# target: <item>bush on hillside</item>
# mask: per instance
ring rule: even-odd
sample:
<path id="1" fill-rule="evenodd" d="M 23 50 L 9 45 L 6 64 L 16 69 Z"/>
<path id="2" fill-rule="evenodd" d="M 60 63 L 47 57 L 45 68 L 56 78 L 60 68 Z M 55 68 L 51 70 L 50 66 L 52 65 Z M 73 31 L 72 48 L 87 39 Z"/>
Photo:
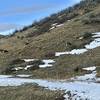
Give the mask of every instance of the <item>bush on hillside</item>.
<path id="1" fill-rule="evenodd" d="M 25 63 L 25 61 L 18 58 L 19 59 L 15 59 L 10 62 L 10 65 L 18 64 Z"/>
<path id="2" fill-rule="evenodd" d="M 83 34 L 83 39 L 91 38 L 92 34 L 88 32 L 87 32 Z"/>
<path id="3" fill-rule="evenodd" d="M 55 52 L 49 52 L 45 54 L 45 57 L 48 58 L 54 58 L 55 56 Z"/>
<path id="4" fill-rule="evenodd" d="M 94 24 L 92 25 L 96 24 L 100 24 L 100 17 L 99 19 L 100 14 L 99 16 L 94 15 L 90 15 L 89 18 L 84 19 L 83 18 L 82 23 L 87 24 L 92 24 L 90 25 Z"/>

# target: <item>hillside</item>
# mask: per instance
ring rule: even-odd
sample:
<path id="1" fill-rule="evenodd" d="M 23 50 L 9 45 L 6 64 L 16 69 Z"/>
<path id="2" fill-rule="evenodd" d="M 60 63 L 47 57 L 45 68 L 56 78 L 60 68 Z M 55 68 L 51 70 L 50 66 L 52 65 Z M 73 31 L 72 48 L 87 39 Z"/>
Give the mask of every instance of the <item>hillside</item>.
<path id="1" fill-rule="evenodd" d="M 0 39 L 5 37 L 6 36 L 0 35 Z"/>
<path id="2" fill-rule="evenodd" d="M 19 37 L 21 38 L 22 36 L 22 38 L 27 37 L 36 36 L 42 34 L 46 32 L 48 32 L 51 30 L 49 29 L 55 28 L 51 25 L 58 24 L 56 25 L 63 24 L 65 22 L 69 21 L 74 18 L 77 17 L 81 16 L 92 11 L 93 10 L 99 5 L 100 1 L 98 0 L 84 0 L 82 1 L 78 4 L 77 4 L 72 7 L 70 7 L 62 11 L 55 14 L 52 14 L 52 15 L 41 20 L 37 22 L 38 21 L 33 22 L 33 24 L 29 26 L 25 26 L 22 30 L 17 30 L 13 33 L 15 34 Z"/>
<path id="3" fill-rule="evenodd" d="M 42 99 L 49 100 L 86 100 L 100 100 L 100 43 L 100 0 L 85 0 L 77 4 L 62 11 L 52 15 L 37 22 L 33 22 L 33 24 L 25 27 L 21 30 L 17 30 L 11 35 L 0 38 L 0 75 L 1 79 L 0 86 L 12 86 L 4 88 L 0 87 L 0 100 L 11 100 L 11 98 L 17 100 L 44 100 Z M 3 96 L 7 93 L 7 97 Z M 22 84 L 27 83 L 26 86 Z"/>
<path id="4" fill-rule="evenodd" d="M 49 78 L 53 78 L 52 73 L 54 73 L 55 78 L 66 78 L 75 74 L 80 74 L 80 71 L 78 72 L 73 71 L 77 68 L 77 67 L 82 66 L 82 67 L 86 65 L 89 66 L 97 64 L 97 66 L 99 62 L 98 61 L 99 59 L 97 54 L 99 54 L 99 48 L 94 49 L 92 52 L 93 53 L 92 55 L 90 51 L 84 54 L 78 56 L 72 55 L 74 56 L 71 55 L 59 57 L 55 57 L 55 52 L 68 51 L 70 50 L 84 47 L 84 45 L 89 43 L 92 39 L 90 34 L 89 38 L 88 35 L 90 33 L 99 32 L 100 30 L 100 18 L 99 20 L 100 12 L 100 5 L 98 0 L 85 0 L 87 1 L 82 1 L 81 3 L 76 5 L 73 7 L 67 9 L 57 14 L 51 15 L 51 17 L 49 17 L 49 19 L 51 18 L 52 20 L 52 22 L 46 18 L 40 21 L 41 22 L 34 23 L 35 25 L 28 26 L 27 28 L 15 33 L 14 35 L 6 37 L 0 40 L 0 50 L 1 48 L 0 55 L 0 68 L 2 73 L 5 73 L 6 67 L 17 66 L 17 65 L 13 65 L 9 64 L 14 60 L 19 59 L 27 59 L 31 58 L 36 59 L 54 59 L 57 61 L 53 68 L 51 69 L 45 68 L 47 69 L 40 69 L 33 71 L 17 72 L 20 73 L 32 73 L 34 76 L 43 78 L 47 77 Z M 43 27 L 42 31 L 43 30 L 44 32 L 40 34 L 35 33 L 37 35 L 33 35 L 35 30 L 41 31 L 35 28 L 37 26 L 40 30 L 42 26 Z M 59 20 L 56 18 L 59 18 L 59 16 L 63 16 L 66 15 L 68 16 L 64 17 L 66 20 L 62 23 L 63 22 L 59 23 Z M 53 28 L 46 32 L 44 31 L 43 29 L 46 28 L 47 28 L 47 24 L 51 24 L 51 25 Z M 77 13 L 79 14 L 77 16 L 66 19 L 66 17 L 67 17 L 72 14 Z M 71 70 L 72 74 L 68 73 L 67 72 L 67 70 Z M 86 36 L 82 40 L 78 38 L 84 36 L 82 37 Z M 27 36 L 31 33 L 32 31 L 32 33 L 31 36 Z M 54 17 L 54 19 L 53 20 L 52 17 L 53 15 Z M 67 47 L 66 44 L 69 43 L 69 44 Z M 92 62 L 89 61 L 91 58 Z M 67 14 L 68 10 L 70 12 Z M 50 71 L 48 73 L 48 70 L 52 70 Z M 66 77 L 66 72 L 67 74 L 67 76 Z M 62 17 L 61 17 L 62 19 L 64 18 Z M 74 61 L 71 60 L 74 59 Z M 18 65 L 19 67 L 20 65 L 20 64 Z M 56 75 L 60 74 L 59 75 L 59 76 Z M 81 56 L 81 60 L 80 58 Z M 84 59 L 84 63 L 83 61 Z"/>

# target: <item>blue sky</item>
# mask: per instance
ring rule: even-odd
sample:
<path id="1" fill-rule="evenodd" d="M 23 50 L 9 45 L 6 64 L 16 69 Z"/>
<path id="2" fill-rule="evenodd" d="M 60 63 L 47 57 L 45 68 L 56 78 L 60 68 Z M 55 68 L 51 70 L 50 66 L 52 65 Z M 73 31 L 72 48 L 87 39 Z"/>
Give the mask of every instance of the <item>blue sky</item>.
<path id="1" fill-rule="evenodd" d="M 70 6 L 74 5 L 74 4 L 79 2 L 81 0 L 2 0 L 0 3 L 0 34 L 8 34 L 10 30 L 11 31 L 15 29 L 19 28 L 23 26 L 31 24 L 34 20 L 40 20 L 40 19 L 50 15 L 51 14 L 55 13 Z"/>

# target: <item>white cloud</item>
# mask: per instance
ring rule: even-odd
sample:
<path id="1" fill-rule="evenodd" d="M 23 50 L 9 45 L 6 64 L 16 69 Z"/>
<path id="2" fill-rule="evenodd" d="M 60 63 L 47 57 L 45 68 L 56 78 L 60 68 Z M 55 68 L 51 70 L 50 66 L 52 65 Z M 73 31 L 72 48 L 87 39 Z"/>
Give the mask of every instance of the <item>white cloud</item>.
<path id="1" fill-rule="evenodd" d="M 12 7 L 9 9 L 5 11 L 0 12 L 0 16 L 9 16 L 17 14 L 23 14 L 28 13 L 35 12 L 48 9 L 48 8 L 52 8 L 51 9 L 56 7 L 60 7 L 63 3 L 63 0 L 61 4 L 57 3 L 59 4 L 51 3 L 53 4 L 46 4 L 42 5 L 44 4 L 40 5 L 35 5 L 23 7 L 24 6 L 20 7 L 22 6 L 16 7 Z M 69 7 L 71 4 L 71 7 L 73 3 L 74 4 L 79 2 L 82 0 L 68 0 L 68 3 L 66 3 L 66 8 L 69 4 Z"/>
<path id="2" fill-rule="evenodd" d="M 0 31 L 6 31 L 12 29 L 16 29 L 20 27 L 21 27 L 21 25 L 13 24 L 4 23 L 0 23 Z"/>
<path id="3" fill-rule="evenodd" d="M 55 4 L 50 5 L 52 4 L 48 5 L 34 5 L 30 7 L 18 7 L 12 8 L 6 11 L 0 12 L 0 16 L 8 16 L 17 14 L 21 14 L 34 12 L 44 10 L 50 8 L 55 7 Z"/>

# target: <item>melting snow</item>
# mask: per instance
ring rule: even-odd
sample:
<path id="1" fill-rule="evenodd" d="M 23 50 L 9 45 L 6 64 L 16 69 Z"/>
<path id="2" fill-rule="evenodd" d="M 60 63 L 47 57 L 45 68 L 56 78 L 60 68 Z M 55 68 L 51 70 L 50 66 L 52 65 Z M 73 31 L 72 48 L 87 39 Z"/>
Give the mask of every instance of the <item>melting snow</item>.
<path id="1" fill-rule="evenodd" d="M 59 23 L 55 23 L 50 26 L 55 26 Z"/>
<path id="2" fill-rule="evenodd" d="M 94 35 L 92 37 L 96 38 L 100 37 L 100 32 L 96 32 L 98 33 L 91 33 Z"/>
<path id="3" fill-rule="evenodd" d="M 22 67 L 17 67 L 15 68 L 11 69 L 13 70 L 17 70 L 15 71 L 21 70 L 24 68 Z"/>
<path id="4" fill-rule="evenodd" d="M 65 24 L 60 24 L 55 27 L 60 27 L 64 25 Z"/>
<path id="5" fill-rule="evenodd" d="M 31 75 L 22 74 L 20 75 L 15 75 L 18 77 L 30 77 Z"/>
<path id="6" fill-rule="evenodd" d="M 88 49 L 92 49 L 96 48 L 100 46 L 100 38 L 97 38 L 89 44 L 85 46 L 87 50 Z"/>
<path id="7" fill-rule="evenodd" d="M 50 59 L 46 60 L 42 60 L 42 62 L 45 63 L 38 66 L 41 68 L 52 67 L 55 62 L 54 60 Z M 28 65 L 25 67 L 18 67 L 11 69 L 13 70 L 17 70 L 15 71 L 23 70 L 21 69 L 27 70 L 32 67 L 34 66 L 32 65 Z M 29 62 L 36 60 L 37 59 L 28 59 L 24 61 Z"/>
<path id="8" fill-rule="evenodd" d="M 52 27 L 48 30 L 51 30 L 57 27 L 60 27 L 64 25 L 65 24 L 61 24 L 55 23 L 51 25 Z"/>
<path id="9" fill-rule="evenodd" d="M 17 86 L 21 85 L 25 83 L 36 83 L 40 86 L 47 88 L 51 90 L 65 90 L 65 94 L 67 91 L 72 91 L 70 92 L 77 95 L 73 96 L 73 98 L 76 98 L 71 100 L 81 100 L 77 98 L 79 98 L 79 97 L 83 99 L 84 100 L 86 100 L 87 97 L 89 100 L 100 100 L 100 95 L 99 97 L 100 93 L 100 85 L 99 83 L 95 83 L 89 82 L 91 83 L 84 82 L 74 81 L 76 82 L 71 82 L 63 81 L 65 82 L 57 81 L 51 81 L 45 80 L 33 79 L 17 78 L 7 78 L 3 77 L 5 78 L 0 78 L 0 86 Z M 70 100 L 67 98 L 69 96 L 66 96 L 66 100 Z"/>
<path id="10" fill-rule="evenodd" d="M 37 59 L 22 59 L 26 62 L 30 62 L 35 60 Z"/>
<path id="11" fill-rule="evenodd" d="M 66 80 L 65 81 L 61 80 L 56 81 L 58 80 L 50 81 L 52 80 L 33 79 L 19 78 L 15 78 L 11 76 L 0 75 L 0 86 L 17 86 L 22 85 L 26 83 L 34 83 L 38 84 L 38 85 L 46 88 L 52 90 L 65 90 L 65 94 L 67 94 L 63 96 L 67 99 L 64 100 L 70 100 L 69 98 L 71 98 L 71 100 L 81 100 L 81 99 L 84 100 L 100 100 L 100 84 L 95 82 L 97 81 L 96 80 L 99 80 L 96 77 L 96 71 L 93 71 L 91 74 L 87 74 L 83 76 L 81 76 L 74 78 L 73 82 L 72 79 L 70 81 Z M 90 67 L 86 69 L 89 69 L 87 70 L 95 69 L 94 67 Z M 69 97 L 68 92 L 69 90 L 71 94 L 71 97 Z M 54 61 L 50 61 L 48 62 L 52 62 Z M 22 77 L 25 75 L 21 75 Z M 95 81 L 94 79 L 92 78 L 95 78 Z M 89 78 L 90 80 L 87 79 Z"/>
<path id="12" fill-rule="evenodd" d="M 34 65 L 28 65 L 23 69 L 28 70 L 28 68 L 30 68 Z"/>
<path id="13" fill-rule="evenodd" d="M 66 52 L 56 52 L 55 56 L 59 56 L 67 54 L 72 54 L 72 55 L 76 54 L 77 55 L 87 52 L 87 49 L 73 49 L 72 51 Z"/>
<path id="14" fill-rule="evenodd" d="M 73 49 L 72 51 L 60 52 L 56 52 L 55 55 L 56 56 L 66 55 L 71 54 L 72 55 L 76 54 L 77 55 L 82 54 L 88 51 L 88 50 L 96 48 L 100 46 L 100 37 L 99 39 L 100 35 L 100 32 L 96 32 L 98 33 L 93 33 L 92 32 L 93 36 L 91 36 L 96 38 L 91 42 L 90 43 L 90 44 L 85 45 L 85 48 L 83 49 L 79 48 L 81 49 Z"/>
<path id="15" fill-rule="evenodd" d="M 49 29 L 50 30 L 51 30 L 55 28 L 54 26 Z"/>
<path id="16" fill-rule="evenodd" d="M 51 64 L 55 63 L 55 61 L 50 59 L 48 60 L 43 60 L 44 64 L 43 65 L 39 65 L 40 68 L 52 67 L 53 65 Z"/>
<path id="17" fill-rule="evenodd" d="M 0 75 L 0 79 L 5 78 L 9 78 L 14 76 L 11 75 Z"/>
<path id="18" fill-rule="evenodd" d="M 95 82 L 97 81 L 96 78 L 97 80 L 96 76 L 96 72 L 95 71 L 90 74 L 86 74 L 83 76 L 77 76 L 74 78 L 71 79 L 75 81 L 77 80 L 78 81 L 85 81 L 90 82 L 94 81 L 92 82 L 96 81 Z"/>
<path id="19" fill-rule="evenodd" d="M 92 71 L 96 70 L 96 67 L 95 66 L 91 67 L 83 68 L 83 70 Z"/>
<path id="20" fill-rule="evenodd" d="M 87 82 L 91 81 L 95 82 L 94 81 L 96 82 L 97 80 L 96 76 L 97 74 L 96 70 L 95 72 L 96 68 L 94 65 L 93 67 L 82 68 L 83 70 L 92 71 L 92 73 L 88 74 L 83 75 L 85 76 L 77 76 L 73 78 L 70 79 L 75 81 L 77 80 L 78 81 L 87 81 Z"/>

